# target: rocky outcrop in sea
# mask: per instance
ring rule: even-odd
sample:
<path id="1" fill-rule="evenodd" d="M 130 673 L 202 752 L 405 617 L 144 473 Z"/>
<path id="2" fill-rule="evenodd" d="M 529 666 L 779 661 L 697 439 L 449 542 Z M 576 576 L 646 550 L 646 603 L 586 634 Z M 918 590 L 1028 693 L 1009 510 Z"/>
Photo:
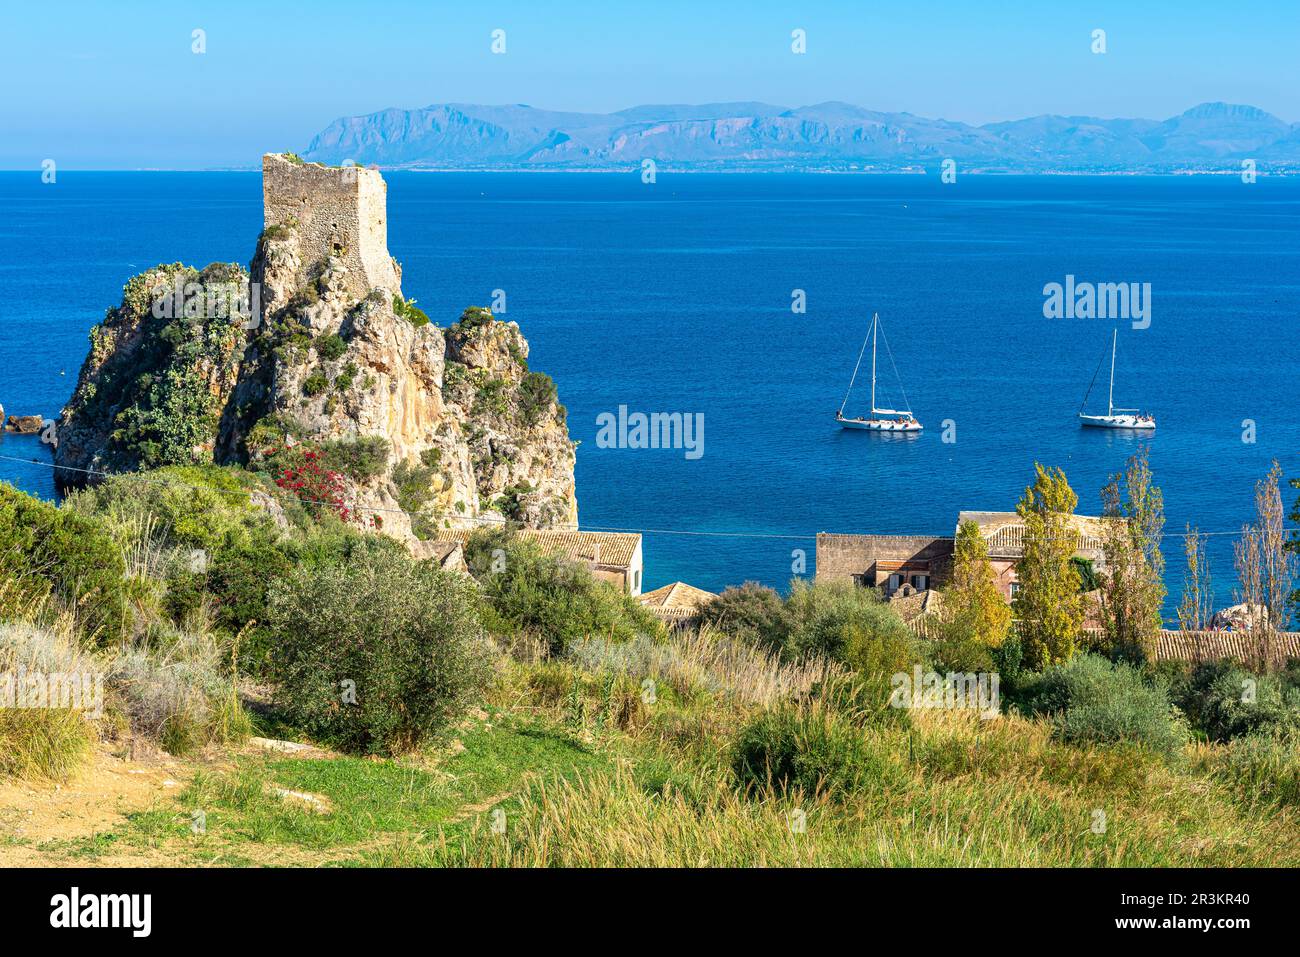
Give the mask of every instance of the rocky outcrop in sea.
<path id="1" fill-rule="evenodd" d="M 515 322 L 499 322 L 487 308 L 469 308 L 443 329 L 402 293 L 401 272 L 386 245 L 386 186 L 378 171 L 305 163 L 290 154 L 264 157 L 265 226 L 248 271 L 234 264 L 213 264 L 201 270 L 179 264 L 158 266 L 128 281 L 122 300 L 91 333 L 91 349 L 58 427 L 57 480 L 64 489 L 94 481 L 98 473 L 187 464 L 238 464 L 273 475 L 284 487 L 323 469 L 330 502 L 346 519 L 413 542 L 444 528 L 508 519 L 539 529 L 577 523 L 574 446 L 551 379 L 528 368 L 528 345 Z"/>

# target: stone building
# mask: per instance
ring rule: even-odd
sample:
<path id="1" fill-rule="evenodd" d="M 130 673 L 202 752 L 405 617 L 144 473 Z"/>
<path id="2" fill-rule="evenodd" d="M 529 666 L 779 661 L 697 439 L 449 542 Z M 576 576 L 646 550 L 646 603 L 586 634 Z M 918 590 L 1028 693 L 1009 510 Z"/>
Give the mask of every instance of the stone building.
<path id="1" fill-rule="evenodd" d="M 848 581 L 865 587 L 878 587 L 888 596 L 907 585 L 919 592 L 946 583 L 950 572 L 953 544 L 952 538 L 926 536 L 872 535 L 818 533 L 816 545 L 816 581 Z"/>
<path id="2" fill-rule="evenodd" d="M 263 158 L 264 221 L 267 229 L 295 224 L 302 248 L 333 256 L 341 262 L 345 271 L 343 285 L 354 299 L 364 299 L 375 286 L 400 292 L 400 269 L 387 251 L 386 183 L 379 171 L 355 166 L 331 167 L 301 161 L 286 154 L 266 154 Z M 319 264 L 305 256 L 299 265 L 299 286 L 312 277 L 306 274 Z"/>
<path id="3" fill-rule="evenodd" d="M 1018 588 L 1017 565 L 1023 554 L 1024 525 L 1016 512 L 961 511 L 952 537 L 818 533 L 816 549 L 816 580 L 821 581 L 849 581 L 862 586 L 879 588 L 887 598 L 903 589 L 920 592 L 947 584 L 950 579 L 956 528 L 966 521 L 973 521 L 979 526 L 987 547 L 1000 592 L 1009 602 Z M 1096 571 L 1104 571 L 1100 517 L 1075 515 L 1070 517 L 1071 533 L 1076 536 L 1074 557 L 1092 563 Z"/>
<path id="4" fill-rule="evenodd" d="M 628 595 L 641 595 L 643 567 L 642 536 L 638 533 L 595 532 L 576 530 L 555 530 L 520 528 L 517 533 L 535 542 L 542 554 L 585 565 L 598 580 L 606 581 Z M 463 547 L 474 531 L 470 529 L 442 529 L 436 536 L 434 543 L 457 543 Z M 429 545 L 429 557 L 435 557 L 440 550 Z"/>
<path id="5" fill-rule="evenodd" d="M 958 528 L 964 521 L 974 521 L 979 527 L 988 549 L 990 563 L 994 571 L 999 590 L 1008 601 L 1014 597 L 1018 589 L 1017 565 L 1023 554 L 1024 523 L 1016 512 L 961 511 L 958 517 Z M 1104 553 L 1102 545 L 1102 519 L 1093 516 L 1071 515 L 1069 524 L 1075 538 L 1074 558 L 1092 563 L 1096 571 L 1104 571 Z"/>

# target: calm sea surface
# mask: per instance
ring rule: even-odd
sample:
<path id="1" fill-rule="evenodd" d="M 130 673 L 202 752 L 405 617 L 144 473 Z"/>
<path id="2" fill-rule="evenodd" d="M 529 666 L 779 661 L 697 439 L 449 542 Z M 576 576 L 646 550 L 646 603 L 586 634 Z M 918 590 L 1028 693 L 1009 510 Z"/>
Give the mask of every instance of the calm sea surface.
<path id="1" fill-rule="evenodd" d="M 637 175 L 445 174 L 390 173 L 390 249 L 404 267 L 404 290 L 443 326 L 499 288 L 531 345 L 531 365 L 554 376 L 576 440 L 580 521 L 587 527 L 645 530 L 646 587 L 681 579 L 712 590 L 750 578 L 781 587 L 791 576 L 794 549 L 806 550 L 810 574 L 817 531 L 951 534 L 959 509 L 1011 509 L 1039 461 L 1064 467 L 1086 512 L 1100 511 L 1099 488 L 1147 440 L 1172 532 L 1191 522 L 1205 531 L 1231 532 L 1251 516 L 1253 485 L 1276 456 L 1290 478 L 1300 469 L 1300 180 L 1208 178 L 963 177 L 953 186 L 922 176 L 670 175 L 644 186 Z M 255 173 L 64 173 L 48 186 L 34 173 L 0 173 L 0 401 L 8 413 L 59 413 L 87 350 L 87 333 L 133 274 L 160 262 L 249 261 L 261 224 L 260 176 Z M 1045 320 L 1042 287 L 1069 274 L 1081 281 L 1151 283 L 1153 319 L 1145 331 L 1120 322 L 1115 403 L 1154 412 L 1160 427 L 1151 439 L 1079 429 L 1074 416 L 1116 324 L 1100 319 Z M 833 422 L 873 311 L 880 313 L 909 400 L 927 430 L 917 438 L 892 439 L 839 430 Z M 596 416 L 622 405 L 633 411 L 703 413 L 705 451 L 598 449 Z M 0 459 L 0 478 L 52 498 L 48 467 Z M 1222 601 L 1232 593 L 1231 536 L 1219 535 L 1212 546 L 1212 569 Z M 36 439 L 3 436 L 0 455 L 49 461 Z M 882 348 L 881 406 L 902 401 Z M 869 397 L 861 377 L 847 411 L 861 412 Z M 1176 592 L 1180 541 L 1165 545 Z M 806 292 L 806 314 L 790 311 L 796 289 Z M 1090 406 L 1106 403 L 1104 368 Z M 1256 442 L 1242 442 L 1245 419 L 1255 422 Z M 955 443 L 942 441 L 944 419 L 955 424 Z"/>

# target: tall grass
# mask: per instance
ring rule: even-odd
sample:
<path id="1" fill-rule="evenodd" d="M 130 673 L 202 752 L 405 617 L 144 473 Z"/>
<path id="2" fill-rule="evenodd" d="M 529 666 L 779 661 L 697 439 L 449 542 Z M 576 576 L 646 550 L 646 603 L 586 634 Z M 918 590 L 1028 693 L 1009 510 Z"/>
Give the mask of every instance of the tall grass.
<path id="1" fill-rule="evenodd" d="M 1236 739 L 1225 747 L 1199 749 L 1197 762 L 1217 779 L 1226 783 L 1251 805 L 1273 805 L 1300 809 L 1300 735 L 1293 731 L 1249 734 Z"/>
<path id="2" fill-rule="evenodd" d="M 72 632 L 65 627 L 46 628 L 24 623 L 0 625 L 0 777 L 66 779 L 86 760 L 96 739 L 96 732 L 86 713 L 95 704 L 83 701 L 83 710 L 55 707 L 11 707 L 10 703 L 21 703 L 19 686 L 32 674 L 41 678 L 54 674 L 69 676 L 95 673 L 98 667 L 92 658 L 81 651 Z"/>
<path id="3" fill-rule="evenodd" d="M 1154 752 L 1110 747 L 1082 749 L 1053 740 L 1047 722 L 926 714 L 910 729 L 881 726 L 864 729 L 864 747 L 902 769 L 895 785 L 832 796 L 761 788 L 746 794 L 706 768 L 651 785 L 632 768 L 536 781 L 506 807 L 505 833 L 493 832 L 487 814 L 463 831 L 444 832 L 428 849 L 408 849 L 395 863 L 444 866 L 667 867 L 736 866 L 1190 866 L 1294 865 L 1300 862 L 1300 833 L 1293 814 L 1258 814 L 1234 800 L 1230 790 L 1212 780 L 1171 769 Z"/>
<path id="4" fill-rule="evenodd" d="M 649 678 L 665 683 L 685 697 L 702 691 L 734 700 L 742 704 L 770 707 L 778 701 L 807 694 L 813 686 L 841 670 L 824 658 L 812 657 L 783 662 L 777 652 L 767 652 L 752 644 L 730 636 L 706 624 L 697 630 L 675 631 L 661 641 L 644 635 L 625 642 L 610 642 L 596 638 L 571 642 L 565 657 L 590 671 L 619 670 L 638 680 Z"/>
<path id="5" fill-rule="evenodd" d="M 108 685 L 128 718 L 132 732 L 157 741 L 170 753 L 181 756 L 209 744 L 241 741 L 249 735 L 252 726 L 238 699 L 233 675 L 226 667 L 235 655 L 231 645 L 202 630 L 156 629 L 153 637 L 128 644 L 115 651 L 108 665 Z"/>

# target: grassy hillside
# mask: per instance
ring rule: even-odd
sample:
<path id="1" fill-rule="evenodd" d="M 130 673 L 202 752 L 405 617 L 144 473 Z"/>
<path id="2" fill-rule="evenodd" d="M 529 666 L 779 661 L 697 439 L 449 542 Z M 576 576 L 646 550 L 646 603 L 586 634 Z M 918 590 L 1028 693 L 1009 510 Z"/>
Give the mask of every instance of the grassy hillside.
<path id="1" fill-rule="evenodd" d="M 729 751 L 737 727 L 780 700 L 755 701 L 747 689 L 705 690 L 709 670 L 699 668 L 700 683 L 666 684 L 650 705 L 608 673 L 553 662 L 527 664 L 503 659 L 486 708 L 476 709 L 436 744 L 406 756 L 379 760 L 338 755 L 290 757 L 245 749 L 190 762 L 180 774 L 185 785 L 100 832 L 28 848 L 43 862 L 113 863 L 125 859 L 177 865 L 514 866 L 1293 866 L 1300 862 L 1300 825 L 1294 796 L 1282 802 L 1253 788 L 1225 744 L 1192 744 L 1171 763 L 1141 747 L 1079 747 L 1056 742 L 1046 720 L 921 712 L 909 727 L 883 725 L 863 732 L 874 778 L 846 796 L 761 786 L 747 793 L 736 785 Z M 665 646 L 698 663 L 701 641 L 673 639 Z M 777 683 L 784 666 L 769 659 L 766 679 Z"/>
<path id="2" fill-rule="evenodd" d="M 252 503 L 264 491 L 239 474 L 185 470 L 117 480 L 56 508 L 7 490 L 0 503 L 0 673 L 88 672 L 103 678 L 102 708 L 0 707 L 0 864 L 391 866 L 1296 866 L 1300 860 L 1300 675 L 1294 667 L 1255 674 L 1229 662 L 1182 667 L 1109 659 L 1087 647 L 1038 671 L 1024 667 L 1014 637 L 984 643 L 963 632 L 919 642 L 872 590 L 796 582 L 786 597 L 753 585 L 727 591 L 696 630 L 669 633 L 625 595 L 501 532 L 476 538 L 466 554 L 474 577 L 456 577 L 354 531 Z M 971 707 L 956 694 L 964 673 L 999 676 L 1002 694 L 993 707 Z M 898 698 L 897 686 L 918 667 L 934 678 L 941 700 Z"/>

